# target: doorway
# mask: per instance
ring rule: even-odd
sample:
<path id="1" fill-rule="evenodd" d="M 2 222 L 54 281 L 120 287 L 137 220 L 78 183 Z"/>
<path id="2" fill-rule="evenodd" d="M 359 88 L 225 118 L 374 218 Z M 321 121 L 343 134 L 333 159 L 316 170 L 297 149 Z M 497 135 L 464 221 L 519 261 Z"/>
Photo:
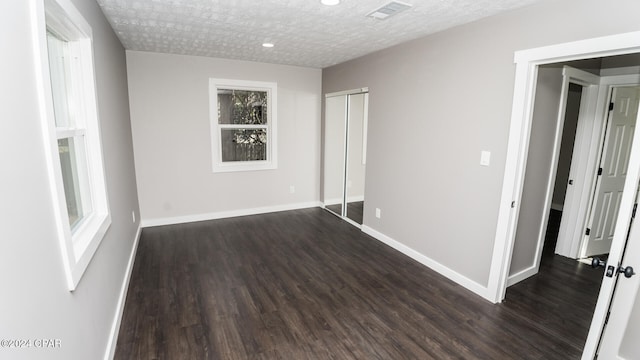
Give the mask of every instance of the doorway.
<path id="1" fill-rule="evenodd" d="M 363 222 L 365 176 L 368 116 L 368 89 L 363 88 L 343 92 L 327 94 L 325 98 L 325 114 L 323 143 L 324 149 L 323 203 L 325 209 L 351 223 L 357 226 L 361 226 Z"/>
<path id="2" fill-rule="evenodd" d="M 624 184 L 636 119 L 639 88 L 629 85 L 640 80 L 637 75 L 598 76 L 613 71 L 619 59 L 604 58 L 586 61 L 541 66 L 539 70 L 527 166 L 521 206 L 521 214 L 516 234 L 509 286 L 539 274 L 525 285 L 538 284 L 549 276 L 546 272 L 558 278 L 556 268 L 563 267 L 577 276 L 595 276 L 597 281 L 568 283 L 562 288 L 546 288 L 542 298 L 550 296 L 560 303 L 560 299 L 569 298 L 582 309 L 569 307 L 555 316 L 564 319 L 556 331 L 561 332 L 565 323 L 573 324 L 572 335 L 580 337 L 580 346 L 584 344 L 600 286 L 603 273 L 561 256 L 554 256 L 554 248 L 563 248 L 563 236 L 572 235 L 568 229 L 581 228 L 577 241 L 582 241 L 581 252 L 591 249 L 589 255 L 606 255 L 609 251 L 601 243 L 612 236 Z M 615 72 L 640 72 L 640 57 L 632 55 L 639 68 L 627 69 L 616 68 Z M 575 204 L 575 198 L 588 205 L 583 212 Z M 580 303 L 566 293 L 580 294 Z M 579 323 L 573 310 L 584 317 Z M 576 69 L 567 65 L 583 67 L 591 72 Z M 575 259 L 582 258 L 577 253 L 568 257 Z M 507 291 L 507 300 L 511 298 L 511 286 Z M 556 117 L 548 109 L 556 107 Z M 618 183 L 607 184 L 612 179 Z M 609 108 L 610 102 L 616 106 Z M 591 230 L 584 233 L 585 227 Z M 555 131 L 555 136 L 548 136 Z"/>
<path id="3" fill-rule="evenodd" d="M 498 220 L 494 258 L 491 268 L 488 290 L 496 296 L 496 301 L 503 299 L 506 291 L 507 277 L 520 211 L 523 189 L 525 181 L 525 169 L 532 126 L 532 116 L 536 85 L 540 66 L 554 62 L 578 59 L 587 59 L 596 56 L 611 56 L 636 53 L 640 52 L 640 33 L 630 33 L 523 51 L 516 53 L 516 74 L 514 100 L 501 205 Z M 621 264 L 623 251 L 626 246 L 627 235 L 640 174 L 640 140 L 637 131 L 633 142 L 629 164 L 619 211 L 613 243 L 611 247 L 610 258 L 611 265 L 607 265 L 607 275 L 612 267 L 612 276 L 604 276 L 583 354 L 584 359 L 593 358 L 603 327 L 617 278 L 615 264 Z"/>
<path id="4" fill-rule="evenodd" d="M 635 125 L 635 106 L 638 102 L 638 86 L 640 74 L 633 74 L 609 76 L 608 73 L 635 72 L 640 73 L 640 55 L 632 55 L 624 57 L 593 59 L 583 62 L 568 62 L 571 66 L 590 67 L 588 72 L 563 64 L 542 65 L 539 70 L 524 184 L 508 281 L 509 286 L 536 274 L 539 268 L 550 216 L 561 219 L 558 233 L 552 235 L 557 239 L 556 254 L 575 259 L 607 254 L 611 243 L 624 183 Z M 637 62 L 636 67 L 618 67 L 622 60 Z M 557 108 L 557 116 L 551 112 Z M 592 73 L 605 73 L 600 76 Z"/>

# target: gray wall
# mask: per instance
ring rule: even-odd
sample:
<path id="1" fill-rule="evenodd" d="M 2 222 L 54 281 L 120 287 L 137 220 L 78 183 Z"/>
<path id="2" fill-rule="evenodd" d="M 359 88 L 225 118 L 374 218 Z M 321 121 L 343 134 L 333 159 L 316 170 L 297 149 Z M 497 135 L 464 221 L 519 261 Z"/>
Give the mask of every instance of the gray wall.
<path id="1" fill-rule="evenodd" d="M 618 1 L 615 6 L 596 0 L 571 0 L 559 2 L 548 0 L 538 4 L 455 28 L 325 69 L 323 73 L 323 93 L 368 86 L 370 93 L 368 147 L 364 224 L 410 247 L 433 260 L 483 286 L 487 285 L 495 234 L 504 167 L 514 84 L 514 51 L 618 33 L 640 30 L 636 15 L 640 10 L 640 2 L 633 0 Z M 491 150 L 491 167 L 480 167 L 479 161 L 481 150 Z M 374 208 L 382 208 L 382 218 L 376 219 L 374 215 Z"/>
<path id="2" fill-rule="evenodd" d="M 93 29 L 98 101 L 110 208 L 113 222 L 74 293 L 68 291 L 56 233 L 52 201 L 49 189 L 41 124 L 38 111 L 37 91 L 29 1 L 0 1 L 0 28 L 3 34 L 0 43 L 0 53 L 4 54 L 1 69 L 0 95 L 3 100 L 0 109 L 0 132 L 2 136 L 0 159 L 3 169 L 0 180 L 0 272 L 3 276 L 0 300 L 0 339 L 24 339 L 45 338 L 60 339 L 62 347 L 54 349 L 0 349 L 0 359 L 98 359 L 104 356 L 137 227 L 131 220 L 131 211 L 138 211 L 128 107 L 125 58 L 124 50 L 94 0 L 73 0 Z"/>
<path id="3" fill-rule="evenodd" d="M 137 180 L 143 221 L 163 221 L 182 217 L 199 216 L 247 209 L 317 203 L 319 199 L 320 179 L 320 133 L 321 71 L 317 69 L 190 56 L 127 51 L 127 61 Z M 278 82 L 278 168 L 274 170 L 250 171 L 230 173 L 212 173 L 212 165 L 209 106 L 209 78 L 215 78 Z M 295 193 L 290 194 L 290 186 L 295 186 Z"/>

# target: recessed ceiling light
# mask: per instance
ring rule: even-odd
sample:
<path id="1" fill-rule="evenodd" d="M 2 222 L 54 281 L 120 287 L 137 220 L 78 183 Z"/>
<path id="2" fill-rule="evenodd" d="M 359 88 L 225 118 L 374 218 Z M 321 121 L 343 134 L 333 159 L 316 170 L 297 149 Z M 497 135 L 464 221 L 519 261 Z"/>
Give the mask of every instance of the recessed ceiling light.
<path id="1" fill-rule="evenodd" d="M 274 44 L 272 43 L 266 42 L 262 44 L 263 47 L 268 48 L 273 48 L 274 46 Z"/>
<path id="2" fill-rule="evenodd" d="M 340 0 L 321 0 L 321 3 L 324 5 L 331 6 L 336 5 L 340 3 Z"/>

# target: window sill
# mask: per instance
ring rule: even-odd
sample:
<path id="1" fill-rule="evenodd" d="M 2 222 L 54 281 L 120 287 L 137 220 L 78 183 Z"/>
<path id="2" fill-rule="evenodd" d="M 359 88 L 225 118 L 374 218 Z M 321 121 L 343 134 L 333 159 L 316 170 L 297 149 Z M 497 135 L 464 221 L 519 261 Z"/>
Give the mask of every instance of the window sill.
<path id="1" fill-rule="evenodd" d="M 86 270 L 90 262 L 111 224 L 111 218 L 109 214 L 105 213 L 98 213 L 85 220 L 81 225 L 74 233 L 71 240 L 73 245 L 74 264 L 69 263 L 68 276 L 68 284 L 71 291 L 75 290 Z"/>
<path id="2" fill-rule="evenodd" d="M 277 169 L 277 164 L 272 161 L 254 161 L 250 162 L 234 162 L 220 163 L 214 164 L 212 172 L 214 173 L 233 172 L 249 171 L 272 170 Z"/>

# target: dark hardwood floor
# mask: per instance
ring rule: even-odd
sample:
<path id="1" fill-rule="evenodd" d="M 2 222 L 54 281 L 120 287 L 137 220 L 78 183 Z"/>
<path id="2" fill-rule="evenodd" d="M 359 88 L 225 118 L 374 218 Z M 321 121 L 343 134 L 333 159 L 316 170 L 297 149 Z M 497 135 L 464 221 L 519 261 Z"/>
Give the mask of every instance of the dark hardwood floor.
<path id="1" fill-rule="evenodd" d="M 595 307 L 602 280 L 604 269 L 594 269 L 587 265 L 571 259 L 554 254 L 562 212 L 551 210 L 539 273 L 528 279 L 508 288 L 505 300 L 502 305 L 516 314 L 523 316 L 547 336 L 559 339 L 576 354 L 570 358 L 578 358 L 584 346 Z"/>
<path id="2" fill-rule="evenodd" d="M 357 228 L 319 208 L 144 229 L 136 257 L 116 350 L 115 359 L 579 359 L 597 293 L 594 271 L 574 261 L 556 261 L 553 256 L 545 258 L 542 273 L 510 288 L 505 303 L 494 305 L 363 233 Z"/>

